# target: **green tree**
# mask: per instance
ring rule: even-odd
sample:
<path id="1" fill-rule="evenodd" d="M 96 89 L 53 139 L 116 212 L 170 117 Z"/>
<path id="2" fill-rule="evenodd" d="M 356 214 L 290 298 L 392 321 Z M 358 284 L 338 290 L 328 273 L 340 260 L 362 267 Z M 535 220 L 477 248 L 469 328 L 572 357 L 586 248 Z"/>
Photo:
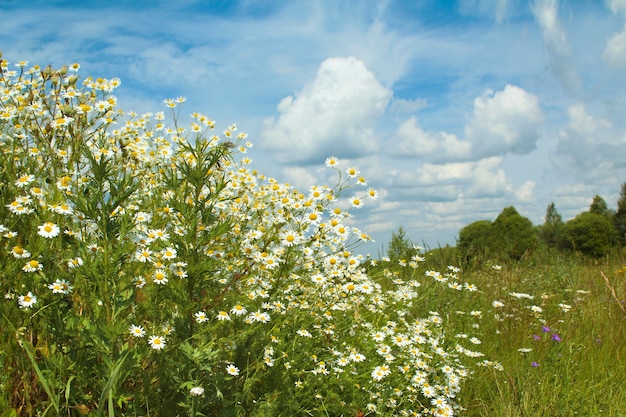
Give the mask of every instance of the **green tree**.
<path id="1" fill-rule="evenodd" d="M 593 199 L 589 209 L 590 213 L 602 215 L 610 219 L 612 218 L 613 214 L 612 210 L 609 209 L 604 199 L 600 196 L 596 194 Z"/>
<path id="2" fill-rule="evenodd" d="M 561 232 L 563 224 L 562 217 L 557 210 L 554 202 L 551 202 L 547 207 L 544 224 L 539 227 L 539 236 L 549 247 L 559 247 L 562 241 Z"/>
<path id="3" fill-rule="evenodd" d="M 488 220 L 478 220 L 462 228 L 459 232 L 459 237 L 457 243 L 458 253 L 460 257 L 466 261 L 473 259 L 483 259 L 487 254 L 489 250 L 490 241 L 492 233 L 493 233 L 492 222 Z"/>
<path id="4" fill-rule="evenodd" d="M 605 215 L 591 212 L 584 212 L 565 223 L 563 227 L 563 239 L 564 247 L 589 255 L 597 257 L 603 256 L 607 254 L 618 245 L 618 236 L 613 224 Z"/>
<path id="5" fill-rule="evenodd" d="M 406 237 L 406 233 L 402 226 L 397 231 L 392 233 L 391 241 L 388 246 L 387 253 L 388 256 L 393 263 L 403 259 L 409 261 L 413 255 L 417 254 L 417 250 L 413 248 L 413 246 L 409 239 Z"/>
<path id="6" fill-rule="evenodd" d="M 621 187 L 621 191 L 619 199 L 617 203 L 617 210 L 613 220 L 614 220 L 614 225 L 618 235 L 621 246 L 626 246 L 626 183 L 623 183 Z"/>
<path id="7" fill-rule="evenodd" d="M 507 258 L 514 259 L 520 259 L 526 253 L 534 249 L 537 244 L 537 236 L 533 224 L 528 218 L 521 216 L 513 206 L 509 206 L 503 210 L 493 223 L 493 232 L 491 236 L 490 245 L 493 251 Z"/>

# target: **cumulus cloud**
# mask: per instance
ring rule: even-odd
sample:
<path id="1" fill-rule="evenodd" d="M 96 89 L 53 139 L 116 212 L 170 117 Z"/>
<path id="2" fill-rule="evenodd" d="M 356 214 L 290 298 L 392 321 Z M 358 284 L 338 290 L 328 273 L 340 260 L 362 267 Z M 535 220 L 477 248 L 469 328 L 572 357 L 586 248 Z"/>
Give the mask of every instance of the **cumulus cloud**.
<path id="1" fill-rule="evenodd" d="M 566 33 L 562 26 L 558 16 L 558 0 L 536 0 L 532 8 L 535 19 L 541 30 L 544 44 L 548 54 L 550 67 L 553 74 L 559 81 L 566 92 L 574 94 L 580 91 L 582 87 L 582 83 L 572 60 L 570 48 Z"/>
<path id="2" fill-rule="evenodd" d="M 610 131 L 612 124 L 609 120 L 592 116 L 587 111 L 584 105 L 579 103 L 569 107 L 567 113 L 569 120 L 567 125 L 559 131 L 559 140 L 556 151 L 556 156 L 554 162 L 556 166 L 566 171 L 573 172 L 579 176 L 589 178 L 602 175 L 604 170 L 612 168 L 612 162 L 623 154 L 623 145 L 614 140 Z"/>
<path id="3" fill-rule="evenodd" d="M 489 89 L 482 96 L 475 99 L 474 104 L 473 115 L 465 129 L 466 138 L 472 143 L 473 158 L 482 158 L 506 153 L 521 154 L 527 154 L 536 148 L 536 143 L 540 135 L 540 128 L 543 121 L 543 117 L 537 97 L 516 86 L 508 85 L 503 90 L 496 93 Z"/>
<path id="4" fill-rule="evenodd" d="M 502 196 L 507 190 L 507 181 L 505 173 L 501 167 L 502 157 L 492 157 L 476 161 L 439 164 L 426 163 L 412 171 L 401 171 L 392 180 L 392 185 L 401 189 L 401 193 L 408 193 L 422 201 L 452 201 L 462 196 L 469 198 L 478 198 Z"/>
<path id="5" fill-rule="evenodd" d="M 375 129 L 376 120 L 383 115 L 392 97 L 392 92 L 380 83 L 361 61 L 349 56 L 349 58 L 329 58 L 322 63 L 314 80 L 294 96 L 285 97 L 279 104 L 277 109 L 280 114 L 278 118 L 267 119 L 262 134 L 263 141 L 261 145 L 274 152 L 276 159 L 282 163 L 292 163 L 318 161 L 331 154 L 341 157 L 354 157 L 374 152 L 378 147 Z"/>
<path id="6" fill-rule="evenodd" d="M 396 132 L 396 143 L 391 153 L 401 156 L 410 157 L 423 157 L 428 156 L 430 160 L 435 162 L 440 161 L 462 160 L 469 155 L 470 147 L 469 143 L 460 141 L 455 135 L 444 132 L 431 133 L 423 130 L 419 125 L 416 117 L 412 117 L 401 123 Z"/>
<path id="7" fill-rule="evenodd" d="M 612 67 L 619 69 L 626 69 L 626 23 L 621 32 L 616 33 L 607 40 L 606 46 L 603 55 L 604 60 Z M 626 0 L 608 0 L 607 3 L 608 6 L 614 14 L 620 14 L 620 13 L 626 17 Z"/>

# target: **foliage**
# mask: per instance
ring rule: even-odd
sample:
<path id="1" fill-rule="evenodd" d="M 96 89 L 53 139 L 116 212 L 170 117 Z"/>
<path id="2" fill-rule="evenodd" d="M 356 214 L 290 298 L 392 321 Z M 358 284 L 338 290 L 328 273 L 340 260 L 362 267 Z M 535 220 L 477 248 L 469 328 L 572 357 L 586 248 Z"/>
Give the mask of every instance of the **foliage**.
<path id="1" fill-rule="evenodd" d="M 418 248 L 410 242 L 406 235 L 405 231 L 401 226 L 397 231 L 393 232 L 387 250 L 387 255 L 391 262 L 395 263 L 401 260 L 407 261 L 419 253 Z"/>
<path id="2" fill-rule="evenodd" d="M 617 210 L 614 216 L 614 224 L 617 231 L 621 246 L 626 246 L 626 183 L 623 183 L 621 187 L 620 196 L 617 203 Z"/>
<path id="3" fill-rule="evenodd" d="M 349 187 L 367 184 L 354 166 L 341 171 L 337 158 L 327 158 L 326 165 L 338 174 L 336 186 L 312 186 L 306 194 L 252 170 L 246 154 L 252 146 L 234 124 L 218 135 L 214 121 L 196 112 L 184 127 L 180 118 L 182 98 L 165 100 L 171 120 L 162 111 L 140 115 L 119 111 L 113 92 L 120 80 L 77 77 L 78 64 L 55 70 L 18 62 L 13 70 L 2 60 L 0 99 L 0 286 L 4 295 L 0 308 L 2 325 L 0 357 L 3 375 L 0 403 L 19 415 L 209 415 L 213 416 L 308 415 L 452 415 L 462 408 L 456 398 L 479 353 L 448 337 L 444 322 L 445 308 L 423 309 L 428 292 L 416 291 L 423 282 L 446 291 L 476 291 L 470 283 L 455 285 L 457 271 L 417 273 L 421 256 L 407 262 L 411 276 L 369 275 L 354 247 L 369 237 L 347 221 L 377 191 L 361 187 L 350 199 L 342 196 Z"/>
<path id="4" fill-rule="evenodd" d="M 617 234 L 613 224 L 605 215 L 588 212 L 583 212 L 565 223 L 563 227 L 563 242 L 566 248 L 596 257 L 607 255 L 617 246 L 619 242 Z"/>
<path id="5" fill-rule="evenodd" d="M 457 244 L 459 253 L 467 261 L 471 260 L 481 262 L 488 257 L 492 257 L 496 259 L 519 259 L 537 246 L 537 236 L 533 226 L 529 219 L 520 215 L 513 206 L 503 209 L 494 222 L 486 220 L 477 221 L 461 229 L 459 233 L 459 239 Z"/>
<path id="6" fill-rule="evenodd" d="M 613 214 L 611 210 L 609 209 L 607 204 L 605 200 L 599 195 L 595 195 L 590 206 L 589 211 L 591 213 L 601 215 L 611 219 Z"/>
<path id="7" fill-rule="evenodd" d="M 518 260 L 537 246 L 537 236 L 532 223 L 529 219 L 520 215 L 514 207 L 511 206 L 504 209 L 496 219 L 493 224 L 494 232 L 492 235 L 490 243 L 492 249 L 506 258 Z"/>
<path id="8" fill-rule="evenodd" d="M 539 227 L 538 235 L 543 242 L 550 247 L 557 248 L 562 245 L 562 238 L 561 233 L 563 224 L 562 217 L 557 210 L 554 202 L 551 202 L 547 208 L 545 218 L 545 223 Z"/>

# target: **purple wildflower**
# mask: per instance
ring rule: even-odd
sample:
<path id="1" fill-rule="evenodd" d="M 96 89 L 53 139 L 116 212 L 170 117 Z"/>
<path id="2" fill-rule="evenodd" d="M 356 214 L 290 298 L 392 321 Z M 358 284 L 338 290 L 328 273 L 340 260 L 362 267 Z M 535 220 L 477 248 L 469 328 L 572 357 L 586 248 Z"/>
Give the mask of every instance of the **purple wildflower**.
<path id="1" fill-rule="evenodd" d="M 538 362 L 534 362 L 534 360 L 531 365 L 533 366 L 531 367 L 539 367 L 539 363 Z"/>
<path id="2" fill-rule="evenodd" d="M 562 339 L 561 338 L 558 334 L 554 333 L 552 336 L 552 340 L 556 341 L 557 342 L 561 342 Z"/>
<path id="3" fill-rule="evenodd" d="M 533 334 L 533 339 L 537 341 L 541 339 L 541 337 L 539 335 Z"/>
<path id="4" fill-rule="evenodd" d="M 542 325 L 542 330 L 545 334 L 546 333 L 551 331 L 550 327 L 544 325 L 543 327 Z"/>

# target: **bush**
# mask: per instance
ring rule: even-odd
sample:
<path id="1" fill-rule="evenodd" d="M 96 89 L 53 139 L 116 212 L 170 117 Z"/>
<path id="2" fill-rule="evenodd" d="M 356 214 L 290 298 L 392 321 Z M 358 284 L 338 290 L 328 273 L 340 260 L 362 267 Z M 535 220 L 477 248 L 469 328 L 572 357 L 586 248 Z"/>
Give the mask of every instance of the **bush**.
<path id="1" fill-rule="evenodd" d="M 583 212 L 565 223 L 562 230 L 564 240 L 563 244 L 565 248 L 577 251 L 595 257 L 599 257 L 609 254 L 619 243 L 619 239 L 615 228 L 611 220 L 604 215 L 588 212 Z"/>
<path id="2" fill-rule="evenodd" d="M 481 356 L 447 339 L 439 312 L 418 313 L 416 283 L 393 280 L 387 290 L 364 272 L 364 259 L 353 250 L 369 236 L 345 222 L 376 191 L 363 189 L 347 200 L 341 194 L 353 183 L 366 184 L 353 167 L 342 173 L 335 157 L 325 162 L 340 177 L 336 187 L 314 186 L 305 194 L 249 168 L 247 136 L 232 125 L 219 136 L 211 119 L 195 112 L 185 128 L 179 118 L 183 98 L 164 100 L 172 115 L 169 122 L 164 112 L 140 115 L 121 112 L 112 93 L 120 80 L 87 78 L 80 82 L 76 64 L 56 70 L 19 63 L 13 72 L 3 60 L 0 96 L 0 235 L 0 285 L 5 296 L 0 302 L 3 382 L 0 401 L 20 415 L 58 414 L 189 415 L 242 416 L 271 415 L 353 415 L 361 412 L 383 415 L 430 412 L 448 416 L 461 407 L 454 400 L 469 372 L 462 358 Z"/>

